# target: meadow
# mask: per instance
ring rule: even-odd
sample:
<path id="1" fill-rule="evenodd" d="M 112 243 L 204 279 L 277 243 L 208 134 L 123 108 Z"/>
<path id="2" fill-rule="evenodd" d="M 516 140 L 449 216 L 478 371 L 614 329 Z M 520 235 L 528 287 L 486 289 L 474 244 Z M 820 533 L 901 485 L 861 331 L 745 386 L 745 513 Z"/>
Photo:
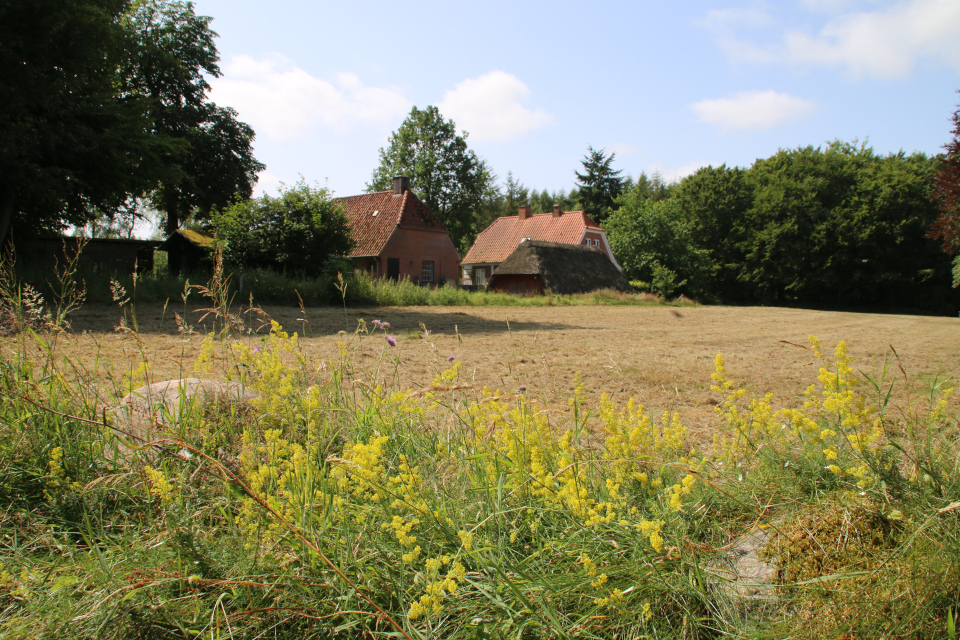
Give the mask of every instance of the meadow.
<path id="1" fill-rule="evenodd" d="M 0 491 L 0 636 L 11 637 L 146 638 L 616 638 L 821 637 L 954 638 L 960 576 L 960 433 L 952 388 L 960 354 L 957 319 L 758 308 L 635 306 L 235 308 L 212 287 L 210 298 L 165 305 L 84 305 L 68 314 L 69 329 L 25 325 L 3 340 L 0 367 Z M 147 382 L 192 375 L 241 382 L 259 395 L 245 404 L 182 402 L 175 421 L 161 410 L 152 429 L 133 431 L 113 409 L 124 394 Z M 775 567 L 772 585 L 749 585 L 736 577 L 744 535 L 763 540 L 759 558 Z"/>

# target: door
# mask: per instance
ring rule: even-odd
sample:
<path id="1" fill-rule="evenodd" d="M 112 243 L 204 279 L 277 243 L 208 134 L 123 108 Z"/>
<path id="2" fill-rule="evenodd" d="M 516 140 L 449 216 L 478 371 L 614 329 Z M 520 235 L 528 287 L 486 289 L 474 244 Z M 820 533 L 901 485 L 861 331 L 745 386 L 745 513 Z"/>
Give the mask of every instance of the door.
<path id="1" fill-rule="evenodd" d="M 398 258 L 387 258 L 387 277 L 395 281 L 399 279 L 400 271 L 400 263 Z"/>

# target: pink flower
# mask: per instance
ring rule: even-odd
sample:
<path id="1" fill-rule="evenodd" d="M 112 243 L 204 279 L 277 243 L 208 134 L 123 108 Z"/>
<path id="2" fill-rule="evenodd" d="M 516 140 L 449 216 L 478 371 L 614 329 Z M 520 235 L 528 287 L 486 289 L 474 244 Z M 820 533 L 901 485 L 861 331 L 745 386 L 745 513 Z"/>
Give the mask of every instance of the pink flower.
<path id="1" fill-rule="evenodd" d="M 390 335 L 386 335 L 386 340 L 390 346 L 396 346 L 396 341 L 394 337 Z"/>
<path id="2" fill-rule="evenodd" d="M 455 359 L 455 356 L 453 355 L 449 355 L 446 360 L 449 362 Z"/>

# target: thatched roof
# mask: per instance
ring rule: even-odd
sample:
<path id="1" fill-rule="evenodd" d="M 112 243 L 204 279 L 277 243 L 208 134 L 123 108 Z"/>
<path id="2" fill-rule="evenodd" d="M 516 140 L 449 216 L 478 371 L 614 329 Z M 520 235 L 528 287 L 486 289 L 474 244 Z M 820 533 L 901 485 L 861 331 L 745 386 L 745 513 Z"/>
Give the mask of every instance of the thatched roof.
<path id="1" fill-rule="evenodd" d="M 496 268 L 488 286 L 494 289 L 498 276 L 513 275 L 539 275 L 547 289 L 558 294 L 584 293 L 600 289 L 613 289 L 625 292 L 633 291 L 630 283 L 600 248 L 532 240 L 525 240 Z"/>

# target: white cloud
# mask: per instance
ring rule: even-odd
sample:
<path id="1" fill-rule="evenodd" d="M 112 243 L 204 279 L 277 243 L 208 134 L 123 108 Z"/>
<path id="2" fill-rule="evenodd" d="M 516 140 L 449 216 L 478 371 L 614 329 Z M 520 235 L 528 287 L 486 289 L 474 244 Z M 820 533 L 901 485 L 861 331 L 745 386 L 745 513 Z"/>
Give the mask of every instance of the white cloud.
<path id="1" fill-rule="evenodd" d="M 531 109 L 525 106 L 530 94 L 529 88 L 517 77 L 503 71 L 496 70 L 479 77 L 465 80 L 446 92 L 438 107 L 443 115 L 454 120 L 458 127 L 469 132 L 472 140 L 481 141 L 501 141 L 513 139 L 553 122 L 552 115 L 541 109 Z"/>
<path id="2" fill-rule="evenodd" d="M 261 135 L 267 138 L 286 140 L 301 137 L 318 123 L 338 131 L 345 131 L 358 124 L 393 122 L 409 111 L 411 104 L 397 89 L 368 87 L 354 74 L 341 73 L 331 82 L 312 76 L 278 53 L 259 59 L 244 55 L 234 57 L 223 68 L 224 76 L 211 82 L 213 99 L 219 104 L 231 106 Z"/>
<path id="3" fill-rule="evenodd" d="M 667 184 L 675 182 L 685 177 L 694 173 L 702 167 L 709 166 L 719 166 L 719 163 L 712 163 L 704 161 L 695 161 L 684 165 L 669 167 L 656 162 L 648 165 L 645 170 L 646 175 L 651 178 L 656 174 L 659 174 L 662 180 Z"/>
<path id="4" fill-rule="evenodd" d="M 738 131 L 762 131 L 771 129 L 791 120 L 795 120 L 811 113 L 814 109 L 814 102 L 771 90 L 765 91 L 746 91 L 738 93 L 731 97 L 703 100 L 690 106 L 700 121 L 716 126 L 721 132 Z"/>
<path id="5" fill-rule="evenodd" d="M 856 6 L 876 5 L 876 1 L 860 2 L 853 0 L 801 0 L 801 5 L 809 11 L 827 14 L 825 24 L 815 33 L 797 29 L 788 29 L 776 35 L 775 42 L 759 44 L 736 34 L 740 28 L 763 27 L 764 12 L 756 10 L 729 10 L 709 12 L 703 23 L 714 32 L 718 44 L 731 58 L 760 63 L 788 63 L 806 66 L 824 66 L 844 69 L 854 77 L 866 76 L 889 79 L 908 77 L 920 60 L 933 60 L 952 68 L 960 75 L 960 3 L 956 0 L 900 0 L 888 6 L 872 10 L 853 10 Z"/>
<path id="6" fill-rule="evenodd" d="M 640 153 L 643 148 L 626 143 L 615 143 L 606 148 L 608 152 L 617 154 L 619 157 Z"/>
<path id="7" fill-rule="evenodd" d="M 832 14 L 841 13 L 852 10 L 863 4 L 863 0 L 800 0 L 800 4 L 806 9 L 813 12 L 819 12 Z M 878 0 L 871 0 L 871 4 L 877 4 Z"/>
<path id="8" fill-rule="evenodd" d="M 956 0 L 909 0 L 900 2 L 885 10 L 872 12 L 856 12 L 840 15 L 831 20 L 814 36 L 798 31 L 790 31 L 785 36 L 785 57 L 792 62 L 845 68 L 855 76 L 869 76 L 883 78 L 903 78 L 908 76 L 920 59 L 931 58 L 946 64 L 960 74 L 960 3 Z"/>
<path id="9" fill-rule="evenodd" d="M 263 195 L 276 196 L 281 189 L 285 186 L 284 180 L 278 175 L 265 170 L 258 174 L 258 181 L 254 188 L 254 196 Z"/>

